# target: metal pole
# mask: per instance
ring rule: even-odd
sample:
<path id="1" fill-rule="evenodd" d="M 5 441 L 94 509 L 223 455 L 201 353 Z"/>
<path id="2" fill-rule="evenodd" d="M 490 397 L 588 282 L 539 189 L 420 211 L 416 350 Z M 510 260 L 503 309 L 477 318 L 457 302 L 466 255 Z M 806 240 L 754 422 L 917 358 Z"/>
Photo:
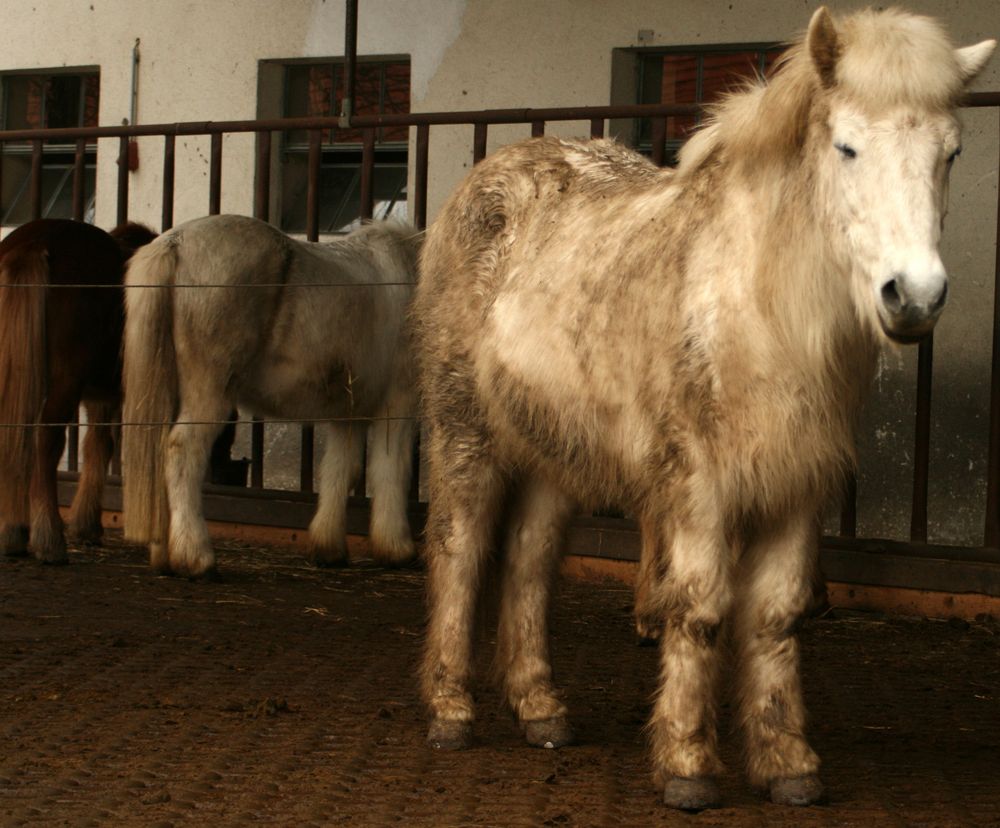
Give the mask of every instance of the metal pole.
<path id="1" fill-rule="evenodd" d="M 354 103 L 356 95 L 357 30 L 358 8 L 358 0 L 347 0 L 345 11 L 345 60 L 344 87 L 340 120 L 340 127 L 350 127 L 352 118 L 354 114 Z"/>

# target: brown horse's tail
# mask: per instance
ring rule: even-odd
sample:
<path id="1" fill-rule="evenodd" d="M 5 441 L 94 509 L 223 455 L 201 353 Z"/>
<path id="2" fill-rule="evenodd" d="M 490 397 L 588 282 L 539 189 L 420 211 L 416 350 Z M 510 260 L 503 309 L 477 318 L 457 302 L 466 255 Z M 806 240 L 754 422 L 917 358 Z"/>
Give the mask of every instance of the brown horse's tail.
<path id="1" fill-rule="evenodd" d="M 122 441 L 122 468 L 124 527 L 126 538 L 137 543 L 167 543 L 169 517 L 164 470 L 164 459 L 168 436 L 178 406 L 178 386 L 176 357 L 173 339 L 173 285 L 177 262 L 176 237 L 168 235 L 138 250 L 129 263 L 126 279 L 126 317 L 123 346 L 124 350 L 123 373 L 124 395 Z"/>
<path id="2" fill-rule="evenodd" d="M 34 430 L 27 425 L 39 422 L 46 396 L 46 301 L 49 279 L 47 252 L 37 244 L 11 250 L 0 262 L 0 513 L 8 523 L 28 523 L 27 499 L 34 445 Z"/>

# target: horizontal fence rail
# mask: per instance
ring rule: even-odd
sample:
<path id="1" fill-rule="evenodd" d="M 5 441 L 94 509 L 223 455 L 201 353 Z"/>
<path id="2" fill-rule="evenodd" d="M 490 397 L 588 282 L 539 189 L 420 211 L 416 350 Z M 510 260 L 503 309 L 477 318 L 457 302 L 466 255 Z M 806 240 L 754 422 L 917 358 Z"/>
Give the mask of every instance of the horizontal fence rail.
<path id="1" fill-rule="evenodd" d="M 1000 596 L 1000 250 L 998 246 L 995 274 L 986 512 L 982 546 L 960 547 L 928 544 L 928 482 L 930 478 L 930 418 L 932 389 L 933 339 L 928 337 L 919 347 L 916 387 L 914 460 L 909 539 L 857 539 L 857 484 L 852 478 L 846 487 L 838 536 L 823 539 L 823 563 L 828 577 L 846 582 L 963 592 L 971 591 Z M 254 174 L 252 215 L 267 222 L 271 217 L 271 165 L 277 147 L 273 133 L 301 129 L 308 133 L 306 239 L 319 240 L 319 186 L 324 131 L 335 131 L 345 126 L 339 117 L 295 118 L 32 130 L 0 131 L 0 147 L 11 142 L 31 142 L 30 215 L 41 217 L 41 181 L 44 143 L 74 146 L 72 216 L 79 221 L 84 219 L 85 147 L 95 140 L 117 140 L 117 222 L 125 222 L 129 214 L 129 143 L 148 137 L 163 138 L 161 231 L 173 227 L 177 136 L 209 136 L 207 214 L 220 213 L 224 158 L 223 135 L 252 134 L 256 140 L 253 170 L 227 169 L 227 175 Z M 426 226 L 430 144 L 435 126 L 472 126 L 470 157 L 474 164 L 486 156 L 490 126 L 525 125 L 531 137 L 543 135 L 549 122 L 580 122 L 582 133 L 601 138 L 611 120 L 649 119 L 651 136 L 650 157 L 660 166 L 666 161 L 667 118 L 701 113 L 700 106 L 653 104 L 353 116 L 349 126 L 361 134 L 360 214 L 364 220 L 373 217 L 376 132 L 382 127 L 405 126 L 411 129 L 412 190 L 409 199 L 412 220 L 420 230 Z M 206 514 L 210 518 L 305 529 L 314 503 L 314 434 L 311 424 L 293 419 L 267 422 L 302 423 L 299 491 L 264 489 L 265 422 L 254 417 L 250 424 L 250 487 L 242 489 L 207 485 Z M 639 546 L 637 525 L 629 518 L 593 516 L 577 519 L 568 538 L 570 552 L 607 558 L 637 560 Z M 62 497 L 69 499 L 79 462 L 79 424 L 69 422 L 68 474 L 63 474 Z M 1000 91 L 968 94 L 964 106 L 1000 108 Z M 350 531 L 366 532 L 364 496 L 352 499 Z M 108 491 L 106 507 L 120 509 L 120 494 L 114 484 Z M 424 513 L 423 504 L 413 502 L 412 517 L 419 525 Z M 334 283 L 309 287 L 341 287 Z M 1000 207 L 998 203 L 998 238 L 1000 234 Z M 364 494 L 363 481 L 355 491 Z"/>

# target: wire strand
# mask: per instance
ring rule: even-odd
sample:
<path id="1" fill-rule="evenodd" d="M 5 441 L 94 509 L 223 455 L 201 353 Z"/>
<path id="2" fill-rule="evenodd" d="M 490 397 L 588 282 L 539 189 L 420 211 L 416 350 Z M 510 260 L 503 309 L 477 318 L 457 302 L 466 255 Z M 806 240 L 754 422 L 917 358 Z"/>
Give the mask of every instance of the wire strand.
<path id="1" fill-rule="evenodd" d="M 171 426 L 178 425 L 233 425 L 244 424 L 248 425 L 261 424 L 309 424 L 344 422 L 362 422 L 366 423 L 383 422 L 410 421 L 416 422 L 420 419 L 412 416 L 400 417 L 337 417 L 309 419 L 305 418 L 274 418 L 250 420 L 241 419 L 230 420 L 134 421 L 125 422 L 111 421 L 46 422 L 26 423 L 0 423 L 0 428 L 46 428 L 80 426 L 137 427 Z"/>

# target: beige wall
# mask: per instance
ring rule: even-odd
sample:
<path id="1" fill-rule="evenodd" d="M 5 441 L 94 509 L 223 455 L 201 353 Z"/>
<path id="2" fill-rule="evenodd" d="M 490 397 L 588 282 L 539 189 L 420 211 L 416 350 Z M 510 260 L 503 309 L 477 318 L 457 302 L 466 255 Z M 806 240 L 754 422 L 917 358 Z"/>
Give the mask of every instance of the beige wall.
<path id="1" fill-rule="evenodd" d="M 364 55 L 411 55 L 414 111 L 605 104 L 610 101 L 612 50 L 636 45 L 640 29 L 654 32 L 645 45 L 690 45 L 782 41 L 802 29 L 819 3 L 809 0 L 361 0 L 358 51 Z M 300 57 L 335 57 L 343 55 L 343 0 L 87 0 L 7 0 L 0 4 L 4 20 L 0 70 L 99 65 L 101 73 L 101 125 L 117 124 L 128 117 L 132 46 L 140 40 L 139 123 L 255 118 L 260 60 Z M 940 471 L 932 481 L 932 533 L 937 540 L 975 542 L 981 526 L 985 475 L 988 376 L 998 169 L 998 116 L 995 110 L 966 113 L 965 152 L 955 169 L 944 256 L 953 277 L 951 305 L 937 332 L 933 454 Z M 908 496 L 912 441 L 912 375 L 914 350 L 886 354 L 864 439 L 862 531 L 904 535 L 909 519 L 896 494 Z M 431 216 L 471 163 L 472 130 L 468 126 L 432 130 L 429 204 Z M 942 18 L 960 45 L 1000 34 L 1000 13 L 995 0 L 920 0 L 907 6 Z M 208 141 L 178 138 L 175 222 L 208 212 Z M 223 210 L 248 213 L 253 209 L 253 145 L 249 136 L 231 136 L 224 143 Z M 158 225 L 160 214 L 161 139 L 142 139 L 139 170 L 131 176 L 130 216 Z M 100 144 L 97 224 L 109 226 L 115 218 L 116 141 Z M 528 134 L 527 126 L 491 129 L 490 148 Z M 975 88 L 1000 90 L 1000 57 L 995 57 Z M 586 123 L 552 126 L 557 134 L 584 134 Z M 852 2 L 834 4 L 838 11 L 863 5 Z"/>

